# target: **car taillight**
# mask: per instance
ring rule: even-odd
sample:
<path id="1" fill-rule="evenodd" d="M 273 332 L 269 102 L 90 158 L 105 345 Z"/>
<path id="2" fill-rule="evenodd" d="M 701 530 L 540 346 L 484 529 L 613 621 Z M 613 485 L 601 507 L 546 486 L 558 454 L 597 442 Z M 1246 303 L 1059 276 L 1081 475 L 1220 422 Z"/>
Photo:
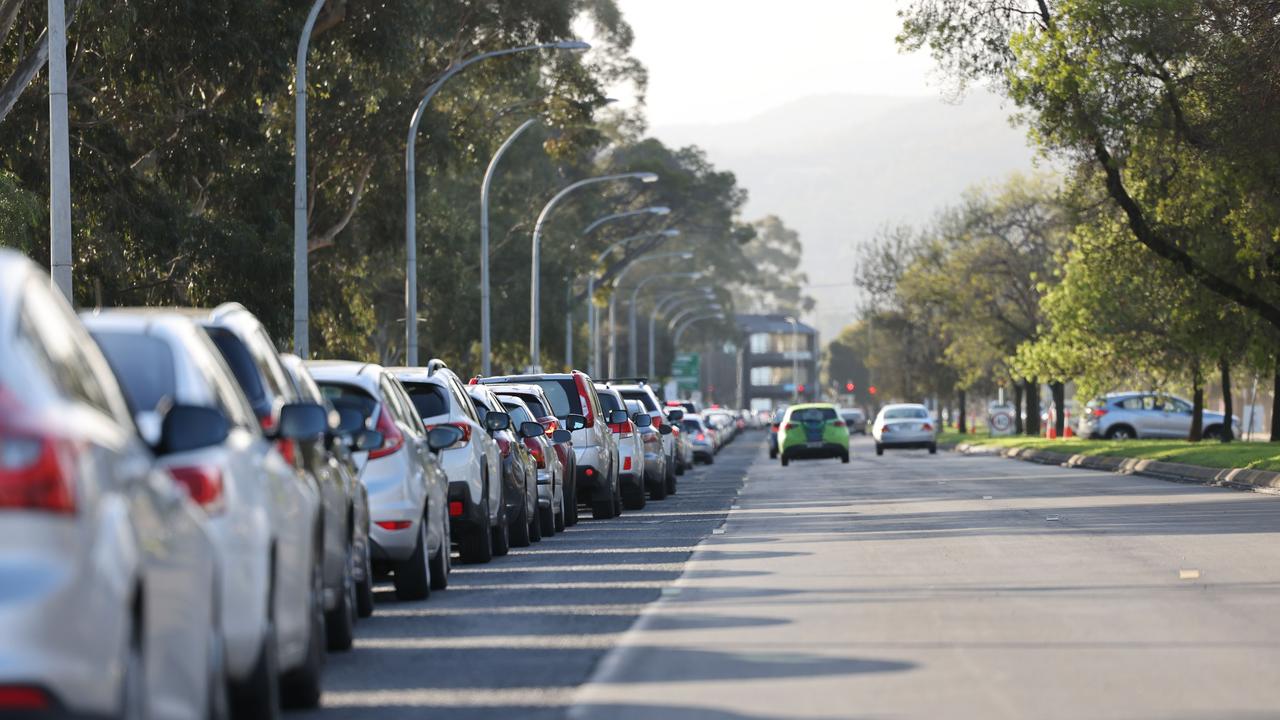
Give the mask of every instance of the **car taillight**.
<path id="1" fill-rule="evenodd" d="M 696 435 L 696 440 L 699 441 L 705 441 L 706 437 L 704 433 L 700 432 Z"/>
<path id="2" fill-rule="evenodd" d="M 51 710 L 53 704 L 48 694 L 40 688 L 21 686 L 0 686 L 0 711 L 26 712 Z"/>
<path id="3" fill-rule="evenodd" d="M 663 424 L 663 419 L 660 413 L 656 413 L 658 414 L 653 415 L 652 426 L 656 431 L 661 428 Z"/>
<path id="4" fill-rule="evenodd" d="M 802 426 L 798 423 L 794 423 L 790 422 L 786 424 L 785 429 L 789 430 L 796 429 Z"/>
<path id="5" fill-rule="evenodd" d="M 61 439 L 22 433 L 8 429 L 0 416 L 0 508 L 34 510 L 60 514 L 74 514 L 76 508 L 72 470 L 75 447 Z"/>
<path id="6" fill-rule="evenodd" d="M 504 457 L 508 457 L 511 451 L 510 442 L 508 439 L 501 437 L 496 437 L 495 439 L 500 449 L 501 455 Z"/>
<path id="7" fill-rule="evenodd" d="M 624 460 L 623 470 L 627 471 L 631 470 L 632 466 L 632 458 L 628 455 Z"/>
<path id="8" fill-rule="evenodd" d="M 832 424 L 836 427 L 846 427 L 846 423 L 842 421 L 838 420 Z"/>
<path id="9" fill-rule="evenodd" d="M 293 440 L 283 439 L 276 440 L 275 446 L 280 454 L 288 464 L 296 466 L 296 445 Z"/>
<path id="10" fill-rule="evenodd" d="M 922 430 L 928 431 L 932 431 L 933 430 L 933 426 L 929 423 L 924 423 L 922 426 Z"/>
<path id="11" fill-rule="evenodd" d="M 538 469 L 545 469 L 546 465 L 545 460 L 545 455 L 543 449 L 539 446 L 530 447 L 530 452 L 536 461 Z"/>
<path id="12" fill-rule="evenodd" d="M 609 424 L 610 430 L 622 438 L 630 438 L 634 429 L 634 424 L 629 420 L 623 423 L 613 423 Z"/>
<path id="13" fill-rule="evenodd" d="M 396 452 L 404 445 L 405 439 L 403 434 L 395 424 L 384 404 L 380 409 L 379 417 L 375 428 L 383 437 L 384 441 L 382 446 L 369 452 L 369 459 L 376 459 L 388 456 Z"/>
<path id="14" fill-rule="evenodd" d="M 1095 418 L 1099 418 L 1105 415 L 1108 411 L 1104 408 L 1099 407 L 1092 409 L 1092 416 Z"/>
<path id="15" fill-rule="evenodd" d="M 549 436 L 559 428 L 559 424 L 557 419 L 553 417 L 549 417 L 540 421 L 543 426 L 546 433 Z"/>
<path id="16" fill-rule="evenodd" d="M 451 501 L 449 504 L 449 513 L 451 517 L 459 517 L 463 515 L 464 507 L 462 501 Z"/>
<path id="17" fill-rule="evenodd" d="M 779 430 L 780 428 L 780 423 L 771 423 L 771 431 L 775 432 Z"/>
<path id="18" fill-rule="evenodd" d="M 471 438 L 472 431 L 472 427 L 466 423 L 462 422 L 444 423 L 425 426 L 428 431 L 437 427 L 454 427 L 458 429 L 462 432 L 461 438 L 447 449 L 452 449 L 464 447 L 468 444 Z"/>
<path id="19" fill-rule="evenodd" d="M 175 481 L 187 489 L 189 496 L 209 514 L 216 514 L 224 510 L 224 485 L 222 473 L 217 467 L 190 466 L 171 468 L 168 471 Z"/>
<path id="20" fill-rule="evenodd" d="M 581 373 L 574 372 L 574 376 L 575 384 L 579 397 L 580 404 L 583 410 L 583 414 L 586 419 L 585 427 L 589 428 L 594 427 L 595 417 L 589 399 L 586 376 Z"/>
<path id="21" fill-rule="evenodd" d="M 398 531 L 408 529 L 412 527 L 412 521 L 375 521 L 375 525 L 385 530 L 392 531 Z"/>

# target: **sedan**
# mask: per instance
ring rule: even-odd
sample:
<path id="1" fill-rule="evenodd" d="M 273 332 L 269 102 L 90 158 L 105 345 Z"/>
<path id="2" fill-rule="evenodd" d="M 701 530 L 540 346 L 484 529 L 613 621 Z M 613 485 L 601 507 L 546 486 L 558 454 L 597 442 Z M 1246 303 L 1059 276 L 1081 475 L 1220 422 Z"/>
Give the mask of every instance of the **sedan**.
<path id="1" fill-rule="evenodd" d="M 935 454 L 937 450 L 937 427 L 927 408 L 921 404 L 891 404 L 882 408 L 874 421 L 871 433 L 876 445 L 876 454 L 881 456 L 886 448 L 927 448 L 930 454 Z"/>
<path id="2" fill-rule="evenodd" d="M 790 406 L 784 415 L 778 435 L 780 462 L 785 467 L 794 459 L 839 457 L 846 464 L 849 460 L 849 433 L 844 421 L 840 419 L 833 405 L 825 403 L 810 403 Z"/>

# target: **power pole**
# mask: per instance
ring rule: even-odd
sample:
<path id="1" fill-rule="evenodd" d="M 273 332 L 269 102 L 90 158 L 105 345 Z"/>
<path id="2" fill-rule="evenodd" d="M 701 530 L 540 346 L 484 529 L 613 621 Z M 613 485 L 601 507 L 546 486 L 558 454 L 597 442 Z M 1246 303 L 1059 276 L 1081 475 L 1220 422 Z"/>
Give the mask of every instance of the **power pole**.
<path id="1" fill-rule="evenodd" d="M 50 145 L 50 228 L 51 276 L 53 286 L 62 292 L 69 302 L 73 302 L 72 279 L 73 275 L 71 221 L 66 54 L 66 31 L 64 0 L 48 0 L 48 46 Z"/>

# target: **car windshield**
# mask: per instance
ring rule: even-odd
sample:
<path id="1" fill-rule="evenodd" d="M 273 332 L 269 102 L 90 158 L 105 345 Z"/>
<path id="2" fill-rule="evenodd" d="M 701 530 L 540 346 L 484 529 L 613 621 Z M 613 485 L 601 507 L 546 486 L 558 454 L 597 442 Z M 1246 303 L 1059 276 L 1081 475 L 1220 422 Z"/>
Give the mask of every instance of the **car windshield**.
<path id="1" fill-rule="evenodd" d="M 833 408 L 807 408 L 794 411 L 792 415 L 792 420 L 805 423 L 820 423 L 837 419 L 837 414 Z"/>
<path id="2" fill-rule="evenodd" d="M 926 408 L 905 407 L 903 408 L 889 408 L 884 411 L 884 419 L 888 420 L 895 419 L 925 419 L 929 417 Z"/>
<path id="3" fill-rule="evenodd" d="M 167 343 L 152 336 L 109 331 L 91 333 L 103 352 L 110 366 L 119 380 L 131 408 L 135 413 L 160 410 L 162 406 L 174 401 L 177 391 L 176 369 L 173 354 Z"/>

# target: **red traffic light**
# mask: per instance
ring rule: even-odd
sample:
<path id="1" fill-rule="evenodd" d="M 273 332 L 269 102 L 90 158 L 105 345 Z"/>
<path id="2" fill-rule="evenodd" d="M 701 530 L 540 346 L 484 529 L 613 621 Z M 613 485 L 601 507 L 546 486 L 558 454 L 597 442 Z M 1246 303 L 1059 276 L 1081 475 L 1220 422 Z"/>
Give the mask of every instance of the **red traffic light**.
<path id="1" fill-rule="evenodd" d="M 805 391 L 805 385 L 801 384 L 797 387 L 798 394 L 799 393 L 804 393 Z"/>
<path id="2" fill-rule="evenodd" d="M 868 388 L 868 392 L 872 395 L 876 395 L 877 391 L 876 387 L 873 385 Z"/>
<path id="3" fill-rule="evenodd" d="M 852 382 L 847 382 L 845 385 L 845 390 L 850 393 L 854 392 L 856 385 Z"/>

